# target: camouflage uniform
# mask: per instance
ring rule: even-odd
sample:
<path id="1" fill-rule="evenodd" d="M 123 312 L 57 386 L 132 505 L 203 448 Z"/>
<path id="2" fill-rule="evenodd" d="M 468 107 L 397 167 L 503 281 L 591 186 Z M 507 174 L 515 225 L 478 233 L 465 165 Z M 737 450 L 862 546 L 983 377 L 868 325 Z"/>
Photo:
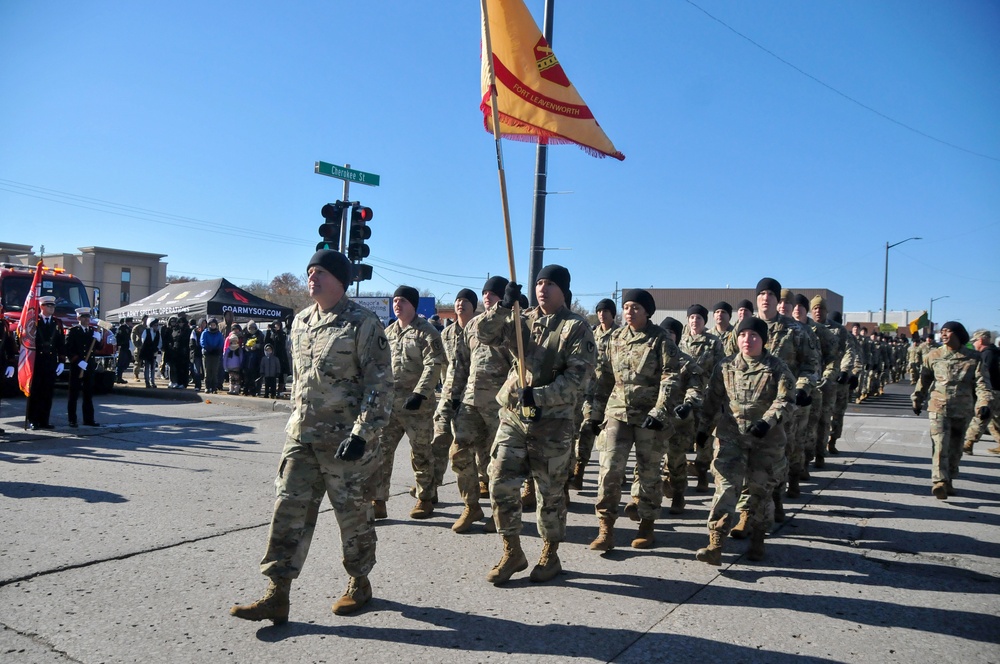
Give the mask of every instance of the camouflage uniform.
<path id="1" fill-rule="evenodd" d="M 669 483 L 672 496 L 683 496 L 688 485 L 687 454 L 690 449 L 690 441 L 685 437 L 675 435 L 667 435 L 665 457 L 662 461 L 662 480 Z M 703 372 L 699 364 L 683 351 L 679 351 L 680 367 L 678 374 L 678 383 L 679 403 L 686 403 L 692 405 L 692 411 L 684 421 L 671 414 L 675 432 L 679 423 L 690 419 L 694 411 L 701 409 L 703 402 L 703 393 L 707 377 Z M 638 497 L 637 484 L 633 482 L 632 497 Z M 703 447 L 708 447 L 710 455 L 712 447 L 707 443 L 697 450 L 700 455 Z"/>
<path id="2" fill-rule="evenodd" d="M 596 404 L 594 398 L 597 379 L 596 373 L 585 392 L 581 410 L 582 422 L 578 432 L 578 437 L 575 447 L 575 459 L 580 475 L 592 456 L 596 436 L 591 425 L 592 420 L 600 421 L 602 417 L 592 412 L 598 407 L 602 413 L 607 403 Z M 600 366 L 601 358 L 606 354 L 612 334 L 615 330 L 620 329 L 617 324 L 612 324 L 611 328 L 604 330 L 600 325 L 596 325 L 593 329 L 597 351 L 598 372 Z"/>
<path id="3" fill-rule="evenodd" d="M 434 486 L 438 488 L 443 482 L 444 473 L 448 464 L 449 452 L 454 440 L 454 419 L 455 415 L 454 400 L 461 400 L 464 389 L 464 381 L 459 385 L 455 385 L 455 371 L 454 367 L 459 346 L 465 346 L 465 331 L 457 320 L 441 332 L 441 343 L 444 350 L 446 360 L 442 366 L 442 384 L 441 397 L 433 416 L 433 433 L 431 445 L 434 461 Z"/>
<path id="4" fill-rule="evenodd" d="M 600 470 L 596 509 L 597 516 L 613 523 L 617 516 L 628 457 L 634 445 L 636 460 L 635 472 L 638 485 L 638 514 L 641 519 L 655 520 L 659 513 L 662 500 L 660 465 L 665 450 L 664 444 L 677 420 L 672 411 L 679 389 L 680 354 L 676 346 L 663 328 L 649 322 L 640 332 L 626 325 L 612 332 L 606 353 L 601 355 L 591 417 L 605 420 L 605 429 L 599 442 Z M 645 429 L 640 426 L 648 415 L 665 426 L 661 431 Z"/>
<path id="5" fill-rule="evenodd" d="M 395 396 L 389 421 L 383 429 L 380 438 L 381 455 L 379 475 L 374 491 L 374 500 L 388 501 L 395 452 L 404 433 L 408 436 L 411 449 L 411 462 L 415 477 L 417 498 L 423 501 L 431 501 L 437 488 L 435 484 L 437 473 L 431 443 L 433 436 L 433 414 L 436 397 L 435 390 L 441 366 L 445 359 L 440 334 L 427 319 L 416 317 L 404 329 L 396 319 L 385 331 L 392 357 L 392 369 L 395 386 Z M 425 399 L 418 410 L 405 410 L 404 404 L 411 394 L 421 394 Z"/>
<path id="6" fill-rule="evenodd" d="M 844 348 L 839 365 L 840 370 L 847 373 L 849 378 L 852 376 L 859 377 L 863 369 L 863 361 L 859 353 L 856 339 L 843 325 L 828 321 L 826 326 L 837 338 L 837 348 Z M 829 422 L 829 440 L 835 442 L 842 434 L 843 422 L 850 391 L 849 383 L 840 384 L 835 383 L 824 389 L 824 400 L 829 399 L 830 403 L 831 415 Z M 817 432 L 817 450 L 827 443 L 826 434 L 821 430 Z M 826 397 L 828 387 L 833 396 Z M 822 434 L 824 438 L 818 438 Z"/>
<path id="7" fill-rule="evenodd" d="M 724 331 L 719 329 L 718 325 L 708 330 L 708 334 L 714 336 L 718 339 L 723 358 L 738 352 L 738 346 L 734 353 L 729 353 L 727 349 L 737 346 L 737 341 L 735 333 L 735 326 L 730 325 L 729 329 Z"/>
<path id="8" fill-rule="evenodd" d="M 479 504 L 479 483 L 489 484 L 488 468 L 490 448 L 496 436 L 500 421 L 497 395 L 508 375 L 512 364 L 509 353 L 505 349 L 494 348 L 481 342 L 478 337 L 478 329 L 482 315 L 472 319 L 464 331 L 462 342 L 456 346 L 456 360 L 453 365 L 454 375 L 454 393 L 461 389 L 462 404 L 455 416 L 455 441 L 450 452 L 452 467 L 457 476 L 458 489 L 465 505 Z"/>
<path id="9" fill-rule="evenodd" d="M 718 338 L 713 335 L 705 333 L 695 336 L 686 331 L 680 341 L 679 346 L 680 350 L 688 355 L 699 367 L 701 374 L 706 377 L 711 376 L 716 365 L 725 358 L 724 349 Z M 708 444 L 695 448 L 695 436 L 701 416 L 700 408 L 695 408 L 688 418 L 677 420 L 674 436 L 677 440 L 671 443 L 681 446 L 688 452 L 695 451 L 696 455 L 695 464 L 700 475 L 699 481 L 702 485 L 702 490 L 707 490 L 707 474 L 712 458 L 712 449 Z"/>
<path id="10" fill-rule="evenodd" d="M 999 447 L 990 450 L 996 454 L 1000 449 L 1000 350 L 993 344 L 981 350 L 980 354 L 983 372 L 989 380 L 992 390 L 991 417 L 984 419 L 977 415 L 973 419 L 966 433 L 964 449 L 968 454 L 973 454 L 973 447 L 982 437 L 988 428 Z"/>
<path id="11" fill-rule="evenodd" d="M 818 455 L 822 456 L 822 452 L 817 452 L 817 444 L 825 447 L 832 411 L 836 380 L 840 373 L 840 364 L 843 354 L 838 337 L 825 326 L 811 319 L 807 319 L 805 326 L 815 337 L 819 348 L 821 365 L 820 379 L 812 394 L 813 400 L 809 407 L 808 421 L 797 446 L 796 454 L 805 457 L 797 459 L 801 469 L 805 469 L 809 461 Z"/>
<path id="12" fill-rule="evenodd" d="M 529 309 L 518 323 L 522 326 L 524 340 L 525 378 L 533 393 L 541 418 L 537 421 L 521 419 L 518 361 L 513 361 L 506 381 L 496 398 L 500 406 L 500 425 L 491 449 L 490 492 L 494 518 L 499 533 L 504 536 L 518 536 L 522 530 L 520 488 L 526 477 L 534 479 L 537 496 L 537 524 L 539 533 L 546 542 L 557 543 L 564 540 L 567 510 L 564 488 L 573 451 L 574 436 L 573 421 L 588 375 L 592 372 L 596 359 L 596 347 L 591 329 L 584 319 L 564 306 L 547 316 L 538 308 Z M 506 349 L 513 357 L 517 354 L 513 312 L 496 304 L 485 312 L 477 328 L 477 337 L 482 344 Z"/>
<path id="13" fill-rule="evenodd" d="M 932 468 L 931 479 L 934 484 L 944 483 L 951 491 L 951 484 L 958 471 L 964 437 L 974 415 L 979 408 L 990 405 L 992 394 L 989 379 L 984 373 L 978 353 L 963 346 L 954 351 L 945 345 L 928 352 L 923 361 L 917 386 L 911 397 L 914 408 L 921 409 L 929 395 L 928 413 L 932 443 Z"/>
<path id="14" fill-rule="evenodd" d="M 761 532 L 770 528 L 773 511 L 772 495 L 782 477 L 786 439 L 783 423 L 788 421 L 794 406 L 795 378 L 783 361 L 766 351 L 758 358 L 749 358 L 741 354 L 726 359 L 717 366 L 709 382 L 704 399 L 704 418 L 698 429 L 703 435 L 713 432 L 716 437 L 712 470 L 715 476 L 715 490 L 708 520 L 708 528 L 725 536 L 733 526 L 740 491 L 746 483 L 746 507 L 751 527 Z M 765 420 L 771 426 L 763 438 L 756 438 L 748 432 L 757 420 Z"/>
<path id="15" fill-rule="evenodd" d="M 291 395 L 292 412 L 286 427 L 287 436 L 275 482 L 277 497 L 271 524 L 267 550 L 261 563 L 261 573 L 273 579 L 292 579 L 299 576 L 309 548 L 324 492 L 328 495 L 340 528 L 344 567 L 352 577 L 366 577 L 375 563 L 376 538 L 372 507 L 366 489 L 371 475 L 377 471 L 379 455 L 377 432 L 387 423 L 393 394 L 390 353 L 379 317 L 344 296 L 331 310 L 323 311 L 315 304 L 295 316 L 290 334 L 295 379 Z M 341 442 L 353 433 L 367 442 L 363 456 L 358 461 L 345 461 L 334 457 Z"/>

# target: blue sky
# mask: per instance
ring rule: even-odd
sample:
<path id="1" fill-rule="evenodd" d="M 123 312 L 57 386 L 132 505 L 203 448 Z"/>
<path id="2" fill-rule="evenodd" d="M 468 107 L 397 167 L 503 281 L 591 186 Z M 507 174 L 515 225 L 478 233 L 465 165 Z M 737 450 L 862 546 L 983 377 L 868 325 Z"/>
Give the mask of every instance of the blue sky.
<path id="1" fill-rule="evenodd" d="M 548 189 L 574 193 L 548 196 L 546 234 L 546 260 L 570 267 L 574 292 L 588 306 L 620 287 L 751 287 L 764 275 L 801 288 L 824 287 L 843 293 L 848 311 L 881 308 L 885 243 L 921 236 L 890 251 L 889 309 L 925 309 L 933 296 L 936 320 L 960 319 L 970 328 L 1000 326 L 1000 3 L 983 0 L 794 2 L 556 0 L 553 46 L 562 66 L 626 160 L 594 159 L 571 145 L 549 149 Z M 0 0 L 0 239 L 61 252 L 96 245 L 167 254 L 169 273 L 244 282 L 302 271 L 317 242 L 321 206 L 340 197 L 342 182 L 312 173 L 317 159 L 380 174 L 381 187 L 351 186 L 351 197 L 373 208 L 373 290 L 409 283 L 449 299 L 463 286 L 479 288 L 487 274 L 506 273 L 507 265 L 492 137 L 483 130 L 479 101 L 479 3 L 473 0 L 332 2 L 82 2 Z M 518 275 L 527 273 L 535 152 L 529 144 L 503 142 Z M 543 0 L 526 0 L 541 25 Z"/>

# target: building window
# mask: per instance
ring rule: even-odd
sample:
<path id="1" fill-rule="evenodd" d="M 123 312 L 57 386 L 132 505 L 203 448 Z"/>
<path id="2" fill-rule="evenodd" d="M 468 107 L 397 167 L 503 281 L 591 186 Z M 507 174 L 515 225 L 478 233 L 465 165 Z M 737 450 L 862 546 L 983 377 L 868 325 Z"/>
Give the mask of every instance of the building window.
<path id="1" fill-rule="evenodd" d="M 130 268 L 122 268 L 121 273 L 121 304 L 126 306 L 130 301 L 130 289 L 131 273 Z"/>

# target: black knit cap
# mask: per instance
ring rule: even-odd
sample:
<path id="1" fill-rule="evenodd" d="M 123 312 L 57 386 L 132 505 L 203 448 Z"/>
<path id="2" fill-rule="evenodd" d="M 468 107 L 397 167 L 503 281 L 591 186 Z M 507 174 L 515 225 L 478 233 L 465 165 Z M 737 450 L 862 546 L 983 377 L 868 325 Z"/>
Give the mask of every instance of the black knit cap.
<path id="1" fill-rule="evenodd" d="M 351 262 L 340 252 L 328 249 L 324 249 L 316 252 L 310 260 L 307 266 L 307 271 L 310 267 L 317 266 L 322 267 L 343 283 L 345 290 L 351 281 Z"/>
<path id="2" fill-rule="evenodd" d="M 413 305 L 414 309 L 417 309 L 419 305 L 419 293 L 416 288 L 404 285 L 400 285 L 393 294 L 393 298 L 402 297 L 409 301 Z"/>
<path id="3" fill-rule="evenodd" d="M 649 292 L 643 289 L 630 289 L 624 291 L 622 295 L 622 303 L 633 302 L 640 304 L 646 310 L 647 316 L 652 316 L 656 309 L 655 303 L 653 298 Z"/>
<path id="4" fill-rule="evenodd" d="M 773 293 L 777 299 L 781 300 L 781 286 L 779 282 L 772 278 L 766 277 L 759 281 L 756 287 L 755 293 L 758 294 L 763 291 L 768 291 Z"/>
<path id="5" fill-rule="evenodd" d="M 501 298 L 503 298 L 506 287 L 510 280 L 498 275 L 489 278 L 485 283 L 482 289 L 482 293 L 490 292 Z"/>
<path id="6" fill-rule="evenodd" d="M 810 310 L 810 304 L 808 299 L 800 293 L 795 295 L 794 300 L 794 305 L 800 305 L 808 311 Z"/>
<path id="7" fill-rule="evenodd" d="M 766 344 L 768 336 L 768 331 L 767 324 L 762 320 L 756 317 L 751 316 L 743 319 L 736 328 L 737 337 L 743 330 L 753 330 L 761 337 L 762 341 Z"/>
<path id="8" fill-rule="evenodd" d="M 612 316 L 616 316 L 617 312 L 615 303 L 612 299 L 605 298 L 600 300 L 595 307 L 595 313 L 605 310 L 610 311 Z"/>
<path id="9" fill-rule="evenodd" d="M 733 307 L 729 303 L 724 301 L 720 301 L 714 305 L 712 312 L 717 311 L 721 309 L 724 310 L 731 316 L 733 312 Z"/>
<path id="10" fill-rule="evenodd" d="M 749 300 L 745 299 L 738 303 L 737 309 L 744 308 L 752 312 L 753 312 L 755 308 L 753 303 Z"/>
<path id="11" fill-rule="evenodd" d="M 948 321 L 941 326 L 941 329 L 947 329 L 951 330 L 953 334 L 957 335 L 960 343 L 963 346 L 969 343 L 970 339 L 970 335 L 962 323 L 955 321 Z"/>
<path id="12" fill-rule="evenodd" d="M 550 280 L 559 286 L 563 293 L 567 302 L 568 307 L 572 296 L 570 288 L 570 274 L 568 269 L 562 266 L 554 264 L 550 264 L 540 269 L 536 277 L 536 282 L 543 279 Z"/>
<path id="13" fill-rule="evenodd" d="M 665 317 L 660 326 L 674 333 L 675 337 L 675 342 L 679 342 L 681 339 L 683 331 L 683 326 L 681 322 L 672 317 Z"/>
<path id="14" fill-rule="evenodd" d="M 692 304 L 687 310 L 687 316 L 692 316 L 690 315 L 696 314 L 700 315 L 704 321 L 708 321 L 708 311 L 703 305 L 699 304 Z"/>
<path id="15" fill-rule="evenodd" d="M 834 311 L 829 314 L 828 321 L 831 321 L 837 324 L 842 324 L 843 320 L 842 319 L 842 313 L 839 311 Z"/>
<path id="16" fill-rule="evenodd" d="M 475 292 L 467 288 L 463 288 L 456 294 L 455 299 L 463 298 L 469 301 L 474 309 L 478 306 L 478 298 Z"/>

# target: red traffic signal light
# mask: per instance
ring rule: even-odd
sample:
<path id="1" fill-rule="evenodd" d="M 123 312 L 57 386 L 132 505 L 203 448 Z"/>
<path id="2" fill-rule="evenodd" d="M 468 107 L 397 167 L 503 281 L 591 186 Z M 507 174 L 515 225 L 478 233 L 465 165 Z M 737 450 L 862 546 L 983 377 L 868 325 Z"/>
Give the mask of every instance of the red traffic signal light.
<path id="1" fill-rule="evenodd" d="M 352 221 L 368 223 L 373 217 L 373 212 L 371 208 L 360 206 L 353 207 L 352 216 Z"/>

